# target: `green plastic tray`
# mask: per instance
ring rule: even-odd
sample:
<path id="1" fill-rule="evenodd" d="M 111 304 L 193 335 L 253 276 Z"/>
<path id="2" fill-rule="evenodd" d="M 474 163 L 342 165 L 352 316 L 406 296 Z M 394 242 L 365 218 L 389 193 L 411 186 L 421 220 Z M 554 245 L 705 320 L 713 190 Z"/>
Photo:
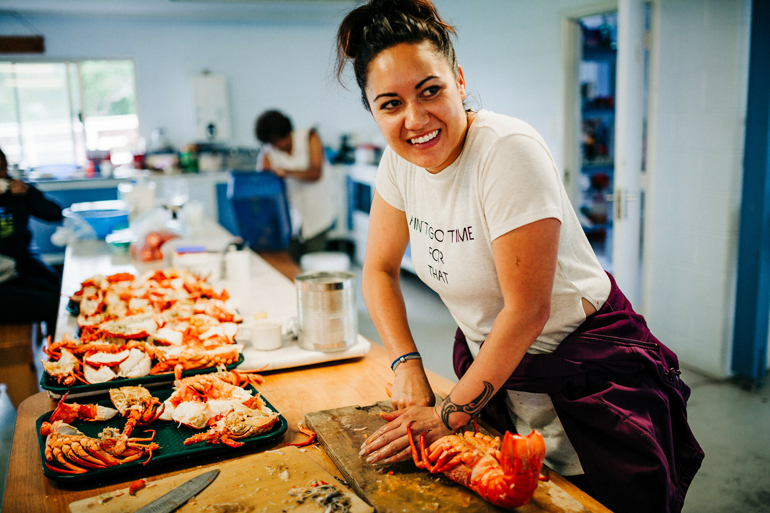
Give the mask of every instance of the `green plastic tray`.
<path id="1" fill-rule="evenodd" d="M 153 441 L 161 446 L 154 452 L 152 459 L 145 465 L 141 464 L 146 458 L 120 465 L 103 469 L 92 469 L 82 474 L 61 474 L 50 470 L 46 467 L 45 450 L 46 437 L 39 434 L 41 425 L 50 418 L 53 410 L 40 416 L 36 422 L 36 429 L 43 473 L 49 479 L 70 483 L 77 483 L 132 471 L 136 474 L 146 469 L 155 469 L 171 462 L 187 458 L 194 463 L 197 457 L 230 452 L 251 446 L 263 444 L 282 436 L 287 430 L 287 422 L 283 416 L 279 414 L 279 421 L 270 432 L 241 440 L 245 444 L 239 448 L 233 448 L 223 444 L 213 444 L 203 441 L 186 447 L 183 443 L 184 439 L 204 431 L 190 428 L 171 421 L 157 420 L 148 426 L 137 426 L 131 435 L 135 437 L 146 437 L 144 430 L 148 429 L 157 431 Z M 113 427 L 122 430 L 126 420 L 118 415 L 109 421 L 93 422 L 77 420 L 70 424 L 87 436 L 97 438 L 99 433 L 106 427 Z M 168 398 L 174 390 L 171 386 L 166 388 L 153 390 L 152 394 L 162 402 Z M 88 403 L 112 407 L 111 399 L 108 398 Z M 277 410 L 262 396 L 267 406 L 273 410 Z M 256 390 L 250 385 L 245 388 L 254 394 Z"/>
<path id="2" fill-rule="evenodd" d="M 93 384 L 78 384 L 68 387 L 63 386 L 59 384 L 44 372 L 40 380 L 40 388 L 48 391 L 56 395 L 61 396 L 70 391 L 70 398 L 86 394 L 91 395 L 102 392 L 107 392 L 110 388 L 114 388 L 124 386 L 135 386 L 139 385 L 147 387 L 153 387 L 171 383 L 175 380 L 173 371 L 168 373 L 154 375 L 150 375 L 138 378 L 117 378 L 108 382 Z M 181 372 L 183 377 L 214 372 L 218 371 L 215 366 L 207 368 L 185 371 Z M 244 356 L 240 353 L 238 362 L 227 366 L 227 370 L 233 370 L 244 361 Z"/>

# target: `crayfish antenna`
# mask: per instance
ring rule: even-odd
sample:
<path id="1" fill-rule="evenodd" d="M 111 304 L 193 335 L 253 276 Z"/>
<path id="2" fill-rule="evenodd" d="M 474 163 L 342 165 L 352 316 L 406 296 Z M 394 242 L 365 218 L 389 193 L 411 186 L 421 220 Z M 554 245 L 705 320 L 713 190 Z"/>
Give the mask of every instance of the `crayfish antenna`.
<path id="1" fill-rule="evenodd" d="M 413 461 L 415 465 L 419 468 L 425 468 L 424 463 L 422 460 L 421 455 L 416 446 L 411 428 L 412 424 L 416 421 L 410 421 L 408 424 L 406 429 L 411 451 Z"/>

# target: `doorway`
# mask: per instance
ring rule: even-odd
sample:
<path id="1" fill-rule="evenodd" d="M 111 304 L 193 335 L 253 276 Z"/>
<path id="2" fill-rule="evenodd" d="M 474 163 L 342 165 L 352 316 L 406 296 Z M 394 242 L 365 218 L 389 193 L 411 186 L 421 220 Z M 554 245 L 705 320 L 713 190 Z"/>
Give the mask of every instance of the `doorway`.
<path id="1" fill-rule="evenodd" d="M 650 6 L 643 0 L 619 0 L 568 13 L 563 18 L 565 81 L 565 148 L 564 181 L 584 230 L 603 268 L 611 273 L 633 305 L 642 303 L 642 230 L 647 104 L 648 46 L 650 23 Z"/>
<path id="2" fill-rule="evenodd" d="M 579 63 L 580 121 L 581 158 L 578 177 L 579 195 L 578 217 L 589 241 L 604 269 L 612 273 L 612 229 L 613 223 L 612 192 L 614 188 L 614 146 L 617 46 L 617 11 L 583 17 L 577 20 L 580 29 L 581 55 Z"/>

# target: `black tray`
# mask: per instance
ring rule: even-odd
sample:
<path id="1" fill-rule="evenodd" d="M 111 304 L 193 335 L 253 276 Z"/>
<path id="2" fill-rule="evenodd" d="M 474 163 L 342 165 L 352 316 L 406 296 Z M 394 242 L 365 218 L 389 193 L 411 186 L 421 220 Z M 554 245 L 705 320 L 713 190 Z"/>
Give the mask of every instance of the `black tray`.
<path id="1" fill-rule="evenodd" d="M 124 378 L 120 377 L 107 382 L 94 384 L 78 384 L 67 387 L 61 385 L 44 372 L 40 380 L 40 388 L 59 396 L 69 392 L 71 397 L 75 397 L 83 394 L 92 395 L 122 386 L 134 386 L 141 385 L 147 387 L 152 387 L 174 382 L 174 373 L 172 371 L 164 374 L 149 375 L 138 378 Z M 181 372 L 183 377 L 214 372 L 218 371 L 215 366 L 206 368 L 190 370 Z M 227 366 L 227 370 L 233 370 L 244 361 L 244 356 L 240 353 L 238 362 Z"/>
<path id="2" fill-rule="evenodd" d="M 247 447 L 267 443 L 283 435 L 287 430 L 287 422 L 283 416 L 279 414 L 279 421 L 270 432 L 241 440 L 245 444 L 239 448 L 233 448 L 221 443 L 217 444 L 202 442 L 186 446 L 182 442 L 191 436 L 205 431 L 190 428 L 172 421 L 157 420 L 148 426 L 136 426 L 132 433 L 132 437 L 142 438 L 150 435 L 143 430 L 149 429 L 157 431 L 153 441 L 160 445 L 146 465 L 142 465 L 146 457 L 136 461 L 102 469 L 90 469 L 84 474 L 60 474 L 46 468 L 45 449 L 46 437 L 39 434 L 41 424 L 49 419 L 53 411 L 49 411 L 38 418 L 35 426 L 38 439 L 43 474 L 50 479 L 70 483 L 78 483 L 84 480 L 92 480 L 131 471 L 137 472 L 143 469 L 153 469 L 177 460 L 188 458 L 193 461 L 198 457 L 221 454 Z M 106 427 L 113 427 L 122 430 L 126 421 L 119 414 L 109 420 L 96 422 L 76 420 L 70 424 L 87 436 L 97 438 L 99 433 Z M 172 387 L 151 391 L 162 403 L 174 392 Z M 106 398 L 90 403 L 109 407 L 113 407 L 110 399 Z M 271 410 L 278 412 L 265 398 L 261 396 Z M 250 385 L 245 388 L 254 394 L 256 390 Z M 56 466 L 62 467 L 57 462 Z"/>
<path id="3" fill-rule="evenodd" d="M 80 313 L 80 302 L 69 299 L 69 300 L 66 307 L 67 312 L 74 317 L 78 317 Z"/>

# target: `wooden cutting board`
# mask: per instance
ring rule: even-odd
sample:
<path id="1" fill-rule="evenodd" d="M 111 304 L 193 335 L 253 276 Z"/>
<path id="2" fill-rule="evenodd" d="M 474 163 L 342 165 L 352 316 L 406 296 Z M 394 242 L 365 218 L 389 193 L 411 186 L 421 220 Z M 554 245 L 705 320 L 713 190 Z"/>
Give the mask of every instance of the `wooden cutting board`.
<path id="1" fill-rule="evenodd" d="M 358 454 L 363 441 L 386 422 L 379 417 L 378 412 L 393 410 L 387 400 L 374 405 L 365 407 L 353 406 L 305 414 L 306 425 L 317 433 L 319 440 L 329 456 L 351 487 L 380 513 L 431 511 L 462 511 L 466 513 L 505 511 L 490 504 L 468 489 L 453 482 L 441 474 L 433 474 L 415 467 L 411 460 L 395 464 L 374 466 L 366 463 Z M 553 482 L 540 482 L 534 497 L 525 505 L 515 510 L 524 513 L 591 513 L 585 507 Z"/>
<path id="2" fill-rule="evenodd" d="M 205 467 L 200 467 L 192 471 L 166 478 L 147 482 L 146 488 L 139 490 L 134 497 L 130 496 L 127 488 L 71 503 L 70 513 L 122 513 L 135 511 L 197 475 L 217 468 L 221 469 L 218 477 L 196 497 L 177 510 L 183 513 L 203 512 L 210 513 L 249 513 L 282 511 L 319 513 L 325 509 L 313 501 L 307 500 L 302 504 L 297 504 L 296 498 L 288 494 L 290 489 L 308 487 L 313 480 L 321 480 L 334 485 L 347 496 L 351 504 L 350 513 L 373 513 L 373 509 L 296 447 L 286 446 Z"/>

